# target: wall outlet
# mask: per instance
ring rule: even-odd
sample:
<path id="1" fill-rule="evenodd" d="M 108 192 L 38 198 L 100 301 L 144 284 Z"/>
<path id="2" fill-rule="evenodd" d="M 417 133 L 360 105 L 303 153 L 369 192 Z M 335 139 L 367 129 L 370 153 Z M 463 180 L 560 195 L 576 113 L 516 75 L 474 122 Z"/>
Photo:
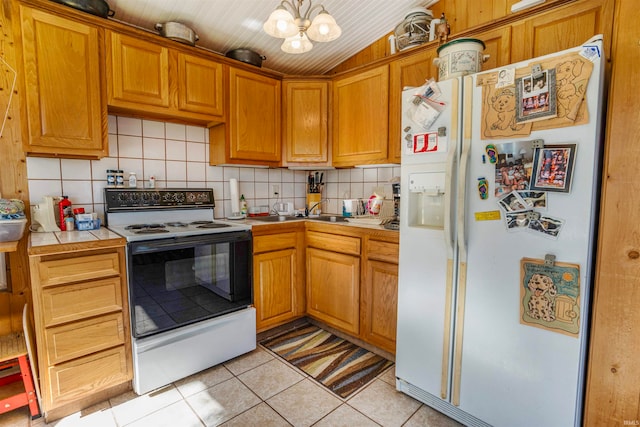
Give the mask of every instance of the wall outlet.
<path id="1" fill-rule="evenodd" d="M 280 192 L 279 185 L 274 185 L 276 184 L 272 185 L 272 198 L 278 199 L 280 196 Z"/>

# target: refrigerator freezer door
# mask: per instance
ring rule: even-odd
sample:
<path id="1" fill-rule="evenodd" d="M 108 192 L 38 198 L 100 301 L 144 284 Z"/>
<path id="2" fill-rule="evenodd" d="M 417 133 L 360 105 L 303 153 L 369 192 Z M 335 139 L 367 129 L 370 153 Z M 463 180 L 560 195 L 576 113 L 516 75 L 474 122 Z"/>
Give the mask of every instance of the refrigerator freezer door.
<path id="1" fill-rule="evenodd" d="M 592 59 L 594 67 L 588 83 L 586 98 L 589 120 L 587 124 L 545 130 L 533 131 L 528 138 L 481 140 L 481 113 L 482 87 L 476 85 L 476 75 L 467 90 L 473 91 L 472 141 L 468 161 L 464 244 L 467 250 L 466 265 L 466 294 L 464 298 L 464 318 L 456 318 L 457 327 L 462 327 L 459 374 L 460 388 L 459 408 L 495 426 L 562 426 L 579 425 L 581 416 L 582 386 L 586 349 L 590 280 L 599 184 L 603 69 L 600 56 Z M 577 148 L 570 192 L 547 192 L 547 209 L 544 214 L 565 221 L 557 238 L 526 229 L 515 231 L 507 229 L 504 211 L 500 220 L 477 221 L 475 214 L 498 209 L 495 187 L 496 165 L 481 162 L 489 143 L 494 144 L 499 153 L 522 139 L 543 139 L 545 148 L 558 144 L 576 144 Z M 521 306 L 528 303 L 521 298 L 521 258 L 544 259 L 546 254 L 553 254 L 557 260 L 580 265 L 580 284 L 579 297 L 580 329 L 577 337 L 521 323 Z M 483 201 L 477 194 L 477 177 L 489 178 L 489 198 Z M 567 53 L 567 51 L 515 65 L 516 69 L 527 67 Z M 582 46 L 571 51 L 583 52 Z M 600 52 L 602 43 L 597 43 Z M 461 256 L 461 264 L 466 260 Z"/>

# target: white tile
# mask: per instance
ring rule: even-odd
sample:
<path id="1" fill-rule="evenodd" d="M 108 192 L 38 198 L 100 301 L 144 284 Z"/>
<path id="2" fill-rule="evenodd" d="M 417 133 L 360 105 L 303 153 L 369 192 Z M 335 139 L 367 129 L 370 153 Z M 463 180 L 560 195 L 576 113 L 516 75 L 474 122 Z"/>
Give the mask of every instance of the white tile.
<path id="1" fill-rule="evenodd" d="M 239 173 L 240 171 L 239 181 L 242 182 L 254 182 L 255 180 L 255 170 L 257 169 L 251 168 L 240 168 Z"/>
<path id="2" fill-rule="evenodd" d="M 363 427 L 375 427 L 379 425 L 364 415 L 354 409 L 346 404 L 343 404 L 318 422 L 314 427 L 350 427 L 354 426 Z"/>
<path id="3" fill-rule="evenodd" d="M 30 204 L 35 204 L 39 203 L 44 202 L 43 196 L 60 196 L 62 193 L 62 182 L 59 180 L 35 180 L 29 179 L 28 184 L 29 188 L 29 192 Z"/>
<path id="4" fill-rule="evenodd" d="M 165 139 L 165 124 L 161 121 L 143 120 L 142 125 L 143 126 L 142 131 L 142 135 L 146 138 L 160 138 Z"/>
<path id="5" fill-rule="evenodd" d="M 265 400 L 273 396 L 305 378 L 305 377 L 297 372 L 279 359 L 275 359 L 248 371 L 238 376 L 238 379 L 255 393 L 262 399 Z"/>
<path id="6" fill-rule="evenodd" d="M 403 427 L 419 427 L 423 426 L 436 427 L 462 427 L 462 424 L 459 423 L 443 414 L 423 404 L 416 413 L 405 423 Z"/>
<path id="7" fill-rule="evenodd" d="M 352 183 L 350 184 L 350 188 L 351 198 L 360 198 L 367 197 L 367 199 L 369 195 L 364 193 L 364 187 L 363 183 L 359 182 L 361 183 Z"/>
<path id="8" fill-rule="evenodd" d="M 222 424 L 223 427 L 245 427 L 249 426 L 274 427 L 289 427 L 290 425 L 279 415 L 264 402 L 250 409 Z"/>
<path id="9" fill-rule="evenodd" d="M 224 199 L 224 186 L 222 182 L 214 182 L 212 183 L 208 183 L 208 186 L 213 189 L 214 195 L 214 200 L 216 203 L 216 207 L 217 207 L 219 203 L 221 207 L 222 206 L 222 202 Z"/>
<path id="10" fill-rule="evenodd" d="M 62 184 L 63 195 L 68 196 L 70 201 L 74 204 L 93 204 L 93 192 L 92 181 L 89 180 L 85 181 L 64 181 L 63 179 Z"/>
<path id="11" fill-rule="evenodd" d="M 186 160 L 186 145 L 184 141 L 166 140 L 166 160 Z"/>
<path id="12" fill-rule="evenodd" d="M 336 397 L 331 393 L 309 379 L 305 379 L 282 392 L 267 400 L 266 402 L 289 422 L 295 426 L 310 426 L 342 404 L 341 400 Z"/>
<path id="13" fill-rule="evenodd" d="M 294 186 L 294 195 L 296 198 L 301 197 L 306 197 L 306 184 L 304 183 L 295 183 Z"/>
<path id="14" fill-rule="evenodd" d="M 338 171 L 338 182 L 350 182 L 351 178 L 351 173 L 349 169 L 341 169 L 339 170 Z"/>
<path id="15" fill-rule="evenodd" d="M 363 169 L 363 181 L 366 182 L 377 182 L 378 178 L 377 176 L 378 168 L 367 168 Z"/>
<path id="16" fill-rule="evenodd" d="M 26 157 L 27 167 L 27 175 L 28 179 L 61 179 L 61 170 L 60 159 L 35 157 Z"/>
<path id="17" fill-rule="evenodd" d="M 184 188 L 188 187 L 188 184 L 186 180 L 169 180 L 165 181 L 161 181 L 162 186 L 157 188 L 177 188 L 181 187 Z"/>
<path id="18" fill-rule="evenodd" d="M 351 174 L 350 178 L 351 182 L 363 182 L 363 177 L 364 173 L 362 168 L 353 168 L 355 169 L 351 169 Z"/>
<path id="19" fill-rule="evenodd" d="M 202 143 L 206 142 L 207 128 L 195 126 L 187 125 L 186 128 L 186 140 L 194 142 L 202 142 Z"/>
<path id="20" fill-rule="evenodd" d="M 143 155 L 144 159 L 166 159 L 165 143 L 165 139 L 155 138 L 149 138 L 145 137 L 143 140 Z"/>
<path id="21" fill-rule="evenodd" d="M 196 413 L 204 422 L 206 426 L 214 426 L 228 420 L 252 407 L 261 403 L 260 399 L 245 386 L 236 377 L 186 398 L 187 402 Z"/>
<path id="22" fill-rule="evenodd" d="M 124 157 L 129 158 L 142 158 L 142 137 L 138 136 L 118 135 L 118 154 L 120 158 Z"/>
<path id="23" fill-rule="evenodd" d="M 400 177 L 401 175 L 401 167 L 399 166 L 394 166 L 393 169 L 393 173 L 392 171 L 393 177 Z"/>
<path id="24" fill-rule="evenodd" d="M 356 196 L 351 194 L 351 186 L 349 182 L 339 182 L 338 185 L 338 198 L 347 199 L 354 198 L 358 197 Z"/>
<path id="25" fill-rule="evenodd" d="M 378 181 L 381 182 L 385 182 L 389 180 L 393 175 L 393 168 L 391 167 L 380 167 L 382 168 L 378 168 Z"/>
<path id="26" fill-rule="evenodd" d="M 239 172 L 240 168 L 236 167 L 224 167 L 223 176 L 223 180 L 226 181 L 233 178 L 235 179 L 239 179 Z"/>
<path id="27" fill-rule="evenodd" d="M 223 364 L 228 369 L 235 375 L 239 375 L 242 373 L 254 368 L 271 360 L 274 358 L 270 353 L 259 347 L 257 347 L 254 351 L 237 357 Z"/>
<path id="28" fill-rule="evenodd" d="M 325 182 L 333 182 L 337 183 L 339 180 L 339 170 L 328 170 L 325 176 Z"/>
<path id="29" fill-rule="evenodd" d="M 172 161 L 166 161 L 166 174 L 167 172 L 166 181 L 186 181 L 186 162 Z"/>
<path id="30" fill-rule="evenodd" d="M 256 182 L 255 185 L 255 190 L 254 197 L 267 199 L 269 196 L 269 185 L 268 183 L 260 182 Z"/>
<path id="31" fill-rule="evenodd" d="M 206 155 L 205 144 L 201 143 L 193 142 L 187 142 L 186 147 L 187 161 L 194 162 L 207 162 L 208 164 L 208 159 Z"/>
<path id="32" fill-rule="evenodd" d="M 256 168 L 254 171 L 255 175 L 255 181 L 258 182 L 269 182 L 269 170 L 267 169 L 260 169 Z"/>
<path id="33" fill-rule="evenodd" d="M 108 134 L 117 134 L 117 116 L 112 115 L 108 115 Z"/>
<path id="34" fill-rule="evenodd" d="M 133 391 L 110 399 L 113 413 L 119 426 L 125 425 L 166 407 L 182 399 L 182 397 L 175 387 L 171 385 L 151 392 L 141 396 L 137 396 Z"/>
<path id="35" fill-rule="evenodd" d="M 325 187 L 325 193 L 326 197 L 331 198 L 338 198 L 338 184 L 336 183 L 327 183 Z"/>
<path id="36" fill-rule="evenodd" d="M 92 185 L 93 201 L 94 205 L 97 204 L 103 204 L 104 202 L 104 189 L 106 186 L 106 182 L 101 180 L 102 181 L 92 181 Z"/>
<path id="37" fill-rule="evenodd" d="M 401 426 L 414 414 L 421 404 L 417 401 L 406 395 L 398 391 L 391 385 L 381 380 L 376 379 L 364 389 L 348 400 L 348 404 L 360 412 L 365 413 L 372 419 L 381 425 L 390 426 Z"/>
<path id="38" fill-rule="evenodd" d="M 91 178 L 94 180 L 106 180 L 106 170 L 111 170 L 118 169 L 118 161 L 117 157 L 105 157 L 99 160 L 91 160 Z"/>
<path id="39" fill-rule="evenodd" d="M 167 122 L 165 125 L 165 134 L 167 139 L 177 140 L 182 141 L 186 141 L 186 126 L 182 124 L 171 123 Z"/>
<path id="40" fill-rule="evenodd" d="M 109 134 L 108 137 L 108 156 L 111 157 L 118 157 L 118 136 L 115 134 Z"/>
<path id="41" fill-rule="evenodd" d="M 294 182 L 297 183 L 307 183 L 308 172 L 303 170 L 295 170 L 294 173 Z"/>
<path id="42" fill-rule="evenodd" d="M 281 172 L 281 182 L 288 182 L 292 183 L 295 182 L 295 176 L 294 171 L 293 171 L 286 169 L 282 169 Z"/>
<path id="43" fill-rule="evenodd" d="M 73 179 L 86 180 L 91 179 L 91 160 L 69 159 L 61 159 L 61 167 L 62 179 L 65 180 Z"/>
<path id="44" fill-rule="evenodd" d="M 206 164 L 203 163 L 187 162 L 186 166 L 187 176 L 187 181 L 199 181 L 206 182 Z"/>
<path id="45" fill-rule="evenodd" d="M 280 186 L 280 198 L 293 198 L 295 195 L 294 190 L 294 186 L 295 184 L 291 182 L 283 182 Z"/>
<path id="46" fill-rule="evenodd" d="M 118 116 L 117 121 L 117 129 L 118 135 L 142 136 L 142 120 L 140 119 Z"/>
<path id="47" fill-rule="evenodd" d="M 127 427 L 173 427 L 177 426 L 184 427 L 202 427 L 202 422 L 185 401 L 181 400 L 132 423 L 127 425 Z"/>
<path id="48" fill-rule="evenodd" d="M 253 199 L 255 196 L 255 185 L 253 181 L 240 181 L 239 184 L 239 190 L 240 194 L 245 196 L 245 199 Z"/>
<path id="49" fill-rule="evenodd" d="M 207 166 L 206 171 L 206 177 L 208 182 L 222 182 L 223 180 L 223 176 L 224 168 L 219 166 Z"/>
<path id="50" fill-rule="evenodd" d="M 57 427 L 65 427 L 69 426 L 78 427 L 117 427 L 116 421 L 110 408 L 108 401 L 105 401 L 67 416 L 49 425 L 54 425 Z M 35 427 L 35 421 L 31 425 Z"/>
<path id="51" fill-rule="evenodd" d="M 140 178 L 147 182 L 150 176 L 154 176 L 156 180 L 160 180 L 165 179 L 166 172 L 164 160 L 149 160 L 145 159 L 143 163 L 144 170 L 144 174 Z"/>
<path id="52" fill-rule="evenodd" d="M 174 383 L 181 395 L 185 397 L 192 395 L 232 378 L 234 376 L 223 365 L 217 365 L 217 366 L 204 370 Z"/>
<path id="53" fill-rule="evenodd" d="M 282 174 L 281 169 L 277 169 L 273 168 L 275 169 L 268 169 L 269 177 L 269 182 L 281 183 L 282 179 Z"/>
<path id="54" fill-rule="evenodd" d="M 135 172 L 138 176 L 138 177 L 142 176 L 143 170 L 143 160 L 140 158 L 131 159 L 127 158 L 121 158 L 119 161 L 119 167 L 123 172 L 124 176 L 125 184 L 126 185 L 128 178 L 130 172 Z"/>

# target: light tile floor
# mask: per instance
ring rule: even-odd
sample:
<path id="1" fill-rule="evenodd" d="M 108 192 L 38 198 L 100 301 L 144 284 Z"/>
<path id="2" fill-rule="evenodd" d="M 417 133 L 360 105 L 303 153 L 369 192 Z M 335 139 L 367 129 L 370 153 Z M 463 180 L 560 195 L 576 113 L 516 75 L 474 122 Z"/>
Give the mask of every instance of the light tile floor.
<path id="1" fill-rule="evenodd" d="M 421 426 L 440 427 L 461 426 L 458 423 L 406 395 L 395 390 L 395 373 L 392 367 L 348 399 L 339 398 L 320 385 L 305 373 L 290 365 L 259 346 L 256 350 L 142 396 L 129 392 L 49 424 L 42 418 L 31 421 L 26 407 L 0 415 L 0 427 L 149 427 L 258 426 L 262 427 L 297 426 L 339 427 L 396 426 L 416 427 Z"/>

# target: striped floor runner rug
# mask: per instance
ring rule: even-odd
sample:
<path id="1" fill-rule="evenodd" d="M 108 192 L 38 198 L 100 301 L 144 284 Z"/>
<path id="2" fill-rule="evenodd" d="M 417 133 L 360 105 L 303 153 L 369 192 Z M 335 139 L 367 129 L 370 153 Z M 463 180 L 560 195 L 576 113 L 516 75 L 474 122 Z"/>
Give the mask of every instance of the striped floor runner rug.
<path id="1" fill-rule="evenodd" d="M 340 397 L 346 398 L 383 372 L 393 364 L 384 358 L 332 334 L 314 325 L 305 325 L 264 340 L 260 344 L 311 376 Z"/>

